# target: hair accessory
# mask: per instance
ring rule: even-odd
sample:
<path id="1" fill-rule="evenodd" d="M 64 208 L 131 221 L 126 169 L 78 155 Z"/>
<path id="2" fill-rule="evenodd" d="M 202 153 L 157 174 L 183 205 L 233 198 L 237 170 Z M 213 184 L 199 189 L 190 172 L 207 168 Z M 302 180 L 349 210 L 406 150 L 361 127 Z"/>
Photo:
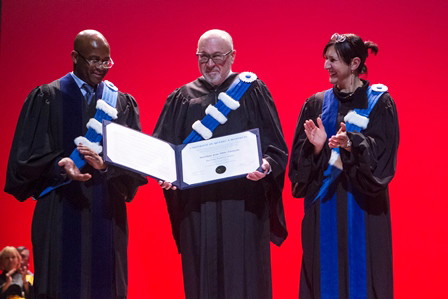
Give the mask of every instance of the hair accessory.
<path id="1" fill-rule="evenodd" d="M 330 41 L 331 40 L 337 41 L 335 42 L 338 43 L 342 43 L 342 42 L 346 41 L 346 37 L 343 33 L 342 35 L 337 33 L 334 33 L 331 37 Z"/>

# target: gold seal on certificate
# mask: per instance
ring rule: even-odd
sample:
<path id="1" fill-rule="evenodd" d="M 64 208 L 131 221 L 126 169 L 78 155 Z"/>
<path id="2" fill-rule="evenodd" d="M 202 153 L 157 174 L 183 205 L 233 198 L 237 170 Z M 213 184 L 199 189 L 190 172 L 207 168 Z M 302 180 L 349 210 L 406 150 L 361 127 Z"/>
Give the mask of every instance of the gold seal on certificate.
<path id="1" fill-rule="evenodd" d="M 107 162 L 151 177 L 170 182 L 181 189 L 189 188 L 205 184 L 242 177 L 260 168 L 261 162 L 261 154 L 258 128 L 239 133 L 186 144 L 174 145 L 156 138 L 111 122 L 105 122 L 103 126 L 104 146 L 104 157 Z"/>

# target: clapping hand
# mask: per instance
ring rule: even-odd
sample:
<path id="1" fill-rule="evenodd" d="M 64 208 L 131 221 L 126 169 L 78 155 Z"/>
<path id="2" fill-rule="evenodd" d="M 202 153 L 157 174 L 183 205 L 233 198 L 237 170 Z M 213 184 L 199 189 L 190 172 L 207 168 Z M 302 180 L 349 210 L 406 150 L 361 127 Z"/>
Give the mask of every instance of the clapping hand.
<path id="1" fill-rule="evenodd" d="M 348 137 L 346 130 L 346 126 L 345 123 L 341 122 L 339 131 L 329 139 L 328 144 L 330 148 L 338 148 L 336 147 L 342 148 L 348 151 L 351 151 L 351 142 Z"/>
<path id="2" fill-rule="evenodd" d="M 310 143 L 314 145 L 314 153 L 318 155 L 321 151 L 324 145 L 327 140 L 327 135 L 324 126 L 320 117 L 318 117 L 317 120 L 317 127 L 313 120 L 306 120 L 304 124 L 304 130 L 307 137 Z"/>

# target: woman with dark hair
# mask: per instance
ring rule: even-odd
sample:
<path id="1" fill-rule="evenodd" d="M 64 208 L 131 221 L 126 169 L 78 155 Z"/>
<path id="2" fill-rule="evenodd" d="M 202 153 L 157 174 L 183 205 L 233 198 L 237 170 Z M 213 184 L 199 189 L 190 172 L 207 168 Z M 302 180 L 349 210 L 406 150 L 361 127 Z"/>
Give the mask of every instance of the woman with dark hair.
<path id="1" fill-rule="evenodd" d="M 366 61 L 369 50 L 376 55 L 379 47 L 371 41 L 364 42 L 359 36 L 352 34 L 334 34 L 324 49 L 325 68 L 329 73 L 329 80 L 334 88 L 314 94 L 305 103 L 300 114 L 294 138 L 289 173 L 294 197 L 304 197 L 305 213 L 302 223 L 302 238 L 303 254 L 299 298 L 379 298 L 384 299 L 393 298 L 392 252 L 388 186 L 394 175 L 399 137 L 398 123 L 395 105 L 385 86 L 380 84 L 371 85 L 358 76 L 367 72 Z"/>

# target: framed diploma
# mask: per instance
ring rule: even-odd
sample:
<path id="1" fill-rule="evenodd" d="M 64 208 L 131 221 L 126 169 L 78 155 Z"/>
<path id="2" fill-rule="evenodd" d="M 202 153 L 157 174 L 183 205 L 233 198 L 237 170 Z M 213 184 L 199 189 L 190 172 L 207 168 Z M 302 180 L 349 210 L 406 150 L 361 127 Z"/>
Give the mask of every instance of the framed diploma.
<path id="1" fill-rule="evenodd" d="M 159 139 L 112 122 L 103 122 L 103 148 L 105 161 L 111 164 L 158 179 L 171 182 L 180 189 L 185 189 L 193 187 L 241 177 L 260 168 L 261 162 L 261 153 L 259 131 L 255 129 L 239 133 L 181 145 L 174 145 Z"/>

